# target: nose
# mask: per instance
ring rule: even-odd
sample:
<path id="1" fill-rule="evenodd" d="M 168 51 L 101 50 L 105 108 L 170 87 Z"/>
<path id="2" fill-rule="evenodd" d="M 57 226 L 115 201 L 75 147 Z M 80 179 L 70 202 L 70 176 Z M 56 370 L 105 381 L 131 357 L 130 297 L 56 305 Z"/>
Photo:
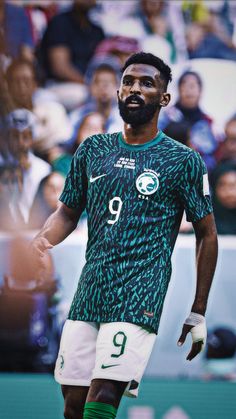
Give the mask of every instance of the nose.
<path id="1" fill-rule="evenodd" d="M 130 93 L 135 94 L 141 94 L 140 84 L 138 80 L 135 80 L 131 86 L 130 91 Z"/>

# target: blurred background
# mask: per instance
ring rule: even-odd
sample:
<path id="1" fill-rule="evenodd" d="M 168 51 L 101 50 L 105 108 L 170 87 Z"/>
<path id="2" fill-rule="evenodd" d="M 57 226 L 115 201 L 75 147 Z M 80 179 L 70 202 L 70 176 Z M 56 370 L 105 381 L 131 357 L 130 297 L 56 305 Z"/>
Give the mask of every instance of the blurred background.
<path id="1" fill-rule="evenodd" d="M 120 80 L 122 66 L 130 54 L 142 50 L 159 56 L 172 67 L 173 79 L 169 87 L 172 99 L 168 107 L 160 111 L 159 126 L 166 134 L 198 151 L 206 163 L 219 238 L 219 258 L 207 312 L 208 339 L 206 347 L 199 357 L 190 363 L 185 360 L 190 346 L 190 340 L 180 349 L 176 344 L 184 320 L 189 312 L 195 289 L 194 235 L 191 224 L 183 218 L 173 257 L 173 273 L 166 300 L 159 334 L 142 383 L 138 400 L 126 399 L 122 401 L 118 419 L 232 419 L 236 417 L 236 313 L 235 304 L 236 286 L 235 265 L 236 235 L 236 1 L 230 0 L 1 0 L 0 5 L 0 417 L 4 419 L 59 419 L 63 417 L 63 402 L 59 386 L 53 380 L 53 371 L 61 332 L 84 261 L 87 233 L 86 214 L 83 214 L 75 232 L 45 256 L 45 272 L 37 271 L 28 256 L 28 243 L 56 207 L 73 154 L 80 143 L 89 136 L 97 133 L 121 131 L 123 126 L 116 104 L 116 93 Z"/>

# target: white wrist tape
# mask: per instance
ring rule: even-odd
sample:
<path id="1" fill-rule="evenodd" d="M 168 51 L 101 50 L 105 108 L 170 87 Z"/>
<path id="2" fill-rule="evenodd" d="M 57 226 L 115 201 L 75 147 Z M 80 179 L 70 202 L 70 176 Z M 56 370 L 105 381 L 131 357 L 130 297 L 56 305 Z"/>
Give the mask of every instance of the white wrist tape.
<path id="1" fill-rule="evenodd" d="M 187 318 L 184 323 L 188 325 L 195 326 L 202 323 L 205 323 L 205 318 L 204 316 L 197 313 L 191 312 L 189 316 Z"/>
<path id="2" fill-rule="evenodd" d="M 191 330 L 190 330 L 193 342 L 197 342 L 202 341 L 203 343 L 201 350 L 204 348 L 206 341 L 207 335 L 207 331 L 205 318 L 204 316 L 197 313 L 191 312 L 187 319 L 185 320 L 185 324 L 193 326 Z"/>

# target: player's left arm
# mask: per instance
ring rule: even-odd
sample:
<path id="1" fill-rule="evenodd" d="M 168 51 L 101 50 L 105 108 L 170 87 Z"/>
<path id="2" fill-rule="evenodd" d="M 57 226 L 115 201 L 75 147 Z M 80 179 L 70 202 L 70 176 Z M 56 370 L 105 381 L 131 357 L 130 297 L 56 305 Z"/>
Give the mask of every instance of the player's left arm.
<path id="1" fill-rule="evenodd" d="M 192 338 L 192 347 L 187 357 L 187 360 L 192 360 L 203 348 L 206 342 L 207 333 L 206 329 L 205 314 L 207 306 L 208 297 L 214 274 L 217 260 L 218 246 L 217 233 L 213 213 L 207 215 L 199 221 L 193 222 L 193 225 L 196 237 L 196 259 L 197 277 L 196 292 L 190 315 L 185 321 L 180 338 L 177 345 L 181 346 L 184 342 L 188 333 L 191 332 Z"/>

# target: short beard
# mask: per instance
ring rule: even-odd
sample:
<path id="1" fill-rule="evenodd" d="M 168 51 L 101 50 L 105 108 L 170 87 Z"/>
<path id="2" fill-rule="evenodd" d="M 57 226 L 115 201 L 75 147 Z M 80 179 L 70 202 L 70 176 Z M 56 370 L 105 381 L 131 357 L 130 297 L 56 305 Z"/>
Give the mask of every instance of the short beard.
<path id="1" fill-rule="evenodd" d="M 138 109 L 129 109 L 125 103 L 125 102 L 118 98 L 118 105 L 120 114 L 124 122 L 131 125 L 131 126 L 135 127 L 143 125 L 151 121 L 160 106 L 158 101 L 156 101 L 152 103 L 143 105 Z"/>

